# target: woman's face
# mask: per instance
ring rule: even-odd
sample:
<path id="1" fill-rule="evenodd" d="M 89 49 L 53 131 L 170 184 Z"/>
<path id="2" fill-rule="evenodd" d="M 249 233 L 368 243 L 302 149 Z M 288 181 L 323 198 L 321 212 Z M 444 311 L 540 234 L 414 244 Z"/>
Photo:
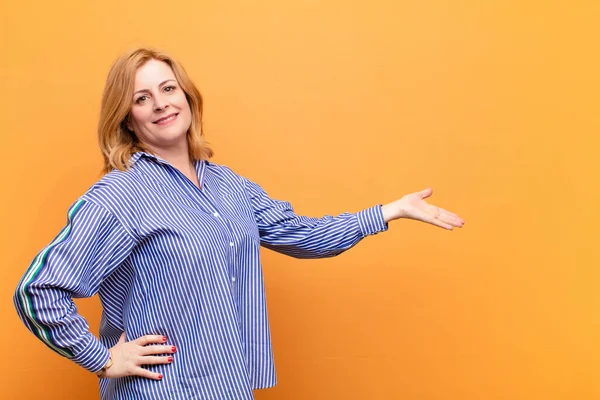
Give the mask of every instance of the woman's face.
<path id="1" fill-rule="evenodd" d="M 173 72 L 169 65 L 161 61 L 155 60 L 149 60 L 136 71 L 134 90 L 132 105 L 128 122 L 129 129 L 133 130 L 139 140 L 158 155 L 165 151 L 187 148 L 187 133 L 191 125 L 192 115 L 185 93 L 179 85 Z"/>

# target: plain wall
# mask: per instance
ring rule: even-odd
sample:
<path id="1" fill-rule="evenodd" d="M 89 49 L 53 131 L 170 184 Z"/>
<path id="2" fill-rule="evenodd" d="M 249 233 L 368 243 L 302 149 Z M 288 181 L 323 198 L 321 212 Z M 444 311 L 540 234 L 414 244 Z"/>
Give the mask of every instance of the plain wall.
<path id="1" fill-rule="evenodd" d="M 430 202 L 461 214 L 468 221 L 464 229 L 449 232 L 412 221 L 395 221 L 386 233 L 367 238 L 354 249 L 334 259 L 301 262 L 264 250 L 263 262 L 279 384 L 273 389 L 257 391 L 256 400 L 357 399 L 544 399 L 600 399 L 600 267 L 597 251 L 600 195 L 598 153 L 599 141 L 600 1 L 337 1 L 113 1 L 63 1 L 55 2 L 4 0 L 0 26 L 2 163 L 1 232 L 3 278 L 0 283 L 1 338 L 4 348 L 0 371 L 0 399 L 98 399 L 96 377 L 48 349 L 21 325 L 11 301 L 15 286 L 36 253 L 49 243 L 65 224 L 67 208 L 100 177 L 101 159 L 95 136 L 101 93 L 110 64 L 122 51 L 141 44 L 162 48 L 181 60 L 205 97 L 205 132 L 219 162 L 262 185 L 272 197 L 291 201 L 298 213 L 315 216 L 360 210 L 430 186 L 435 190 Z M 101 309 L 97 298 L 76 301 L 96 333 Z"/>

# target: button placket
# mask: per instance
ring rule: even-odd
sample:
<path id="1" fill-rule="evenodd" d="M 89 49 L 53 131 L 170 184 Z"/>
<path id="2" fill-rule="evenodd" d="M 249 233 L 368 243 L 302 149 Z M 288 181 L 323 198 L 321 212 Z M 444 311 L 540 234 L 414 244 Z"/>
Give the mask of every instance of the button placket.
<path id="1" fill-rule="evenodd" d="M 230 251 L 231 261 L 232 263 L 231 274 L 230 278 L 232 283 L 235 283 L 236 281 L 236 277 L 235 279 L 234 272 L 235 268 L 233 264 L 235 258 L 233 254 L 233 250 L 235 246 L 235 243 L 232 241 L 230 241 L 229 244 L 232 251 L 231 253 Z"/>
<path id="2" fill-rule="evenodd" d="M 234 259 L 233 249 L 235 246 L 234 240 L 230 238 L 229 245 L 232 251 L 230 252 L 229 253 L 231 265 L 230 271 L 230 280 L 233 285 L 236 281 L 236 277 L 234 275 L 234 269 L 235 269 L 233 265 L 234 261 L 235 257 Z M 225 219 L 221 218 L 222 223 L 226 225 L 231 236 L 232 232 L 230 228 L 228 221 Z M 212 215 L 216 218 L 222 217 L 221 216 L 217 210 Z"/>
<path id="3" fill-rule="evenodd" d="M 204 183 L 204 188 L 206 189 L 202 193 L 212 206 L 213 209 L 212 216 L 219 221 L 219 225 L 225 228 L 229 235 L 230 240 L 229 245 L 232 251 L 229 252 L 230 264 L 229 272 L 229 277 L 231 284 L 236 283 L 234 261 L 235 259 L 233 250 L 235 245 L 233 238 L 233 232 L 229 224 L 230 224 L 227 218 L 223 218 L 219 212 L 217 206 L 218 203 L 213 195 L 210 190 L 211 185 L 207 179 Z"/>

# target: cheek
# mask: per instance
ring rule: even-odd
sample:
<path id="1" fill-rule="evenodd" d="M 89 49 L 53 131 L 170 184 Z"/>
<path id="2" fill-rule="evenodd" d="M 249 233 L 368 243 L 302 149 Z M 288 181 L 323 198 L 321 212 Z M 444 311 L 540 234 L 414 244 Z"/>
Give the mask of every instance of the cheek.
<path id="1" fill-rule="evenodd" d="M 188 117 L 189 118 L 191 119 L 191 110 L 189 104 L 185 106 L 185 110 Z"/>
<path id="2" fill-rule="evenodd" d="M 185 94 L 181 94 L 177 99 L 176 102 L 179 109 L 184 110 L 188 113 L 191 113 L 190 108 L 189 102 L 188 102 L 186 97 Z"/>
<path id="3" fill-rule="evenodd" d="M 151 112 L 147 112 L 149 111 L 144 107 L 134 107 L 136 108 L 132 109 L 130 113 L 131 117 L 131 121 L 132 125 L 137 126 L 141 126 L 148 122 L 150 119 Z"/>

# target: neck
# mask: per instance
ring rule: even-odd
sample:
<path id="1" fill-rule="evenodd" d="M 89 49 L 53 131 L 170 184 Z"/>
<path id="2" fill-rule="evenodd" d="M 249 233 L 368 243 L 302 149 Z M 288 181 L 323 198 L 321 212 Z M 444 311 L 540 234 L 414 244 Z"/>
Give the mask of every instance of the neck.
<path id="1" fill-rule="evenodd" d="M 192 168 L 193 168 L 193 164 L 188 152 L 187 153 L 187 149 L 185 152 L 171 153 L 167 153 L 163 152 L 159 153 L 155 153 L 158 157 L 166 161 L 174 167 L 178 169 L 185 174 Z"/>
<path id="2" fill-rule="evenodd" d="M 182 167 L 187 168 L 191 163 L 191 159 L 190 159 L 187 141 L 183 142 L 183 141 L 176 145 L 168 147 L 164 147 L 158 148 L 154 146 L 148 146 L 151 151 L 157 156 L 162 159 L 166 161 L 175 167 L 179 169 Z"/>
<path id="3" fill-rule="evenodd" d="M 186 141 L 185 146 L 180 146 L 169 148 L 160 148 L 162 149 L 149 148 L 153 153 L 160 158 L 166 161 L 181 172 L 193 182 L 197 186 L 199 186 L 195 168 L 189 154 L 188 147 Z"/>

